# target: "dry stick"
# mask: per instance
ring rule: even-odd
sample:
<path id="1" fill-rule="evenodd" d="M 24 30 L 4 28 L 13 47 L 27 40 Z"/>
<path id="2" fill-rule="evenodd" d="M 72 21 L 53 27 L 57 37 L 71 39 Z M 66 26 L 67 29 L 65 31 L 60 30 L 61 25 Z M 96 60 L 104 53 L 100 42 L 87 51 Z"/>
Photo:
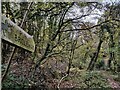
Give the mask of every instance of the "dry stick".
<path id="1" fill-rule="evenodd" d="M 10 66 L 11 64 L 12 58 L 13 58 L 16 51 L 17 47 L 14 47 L 11 54 L 9 59 L 8 62 L 7 67 L 5 71 L 1 80 L 3 82 L 4 81 L 7 74 Z M 33 3 L 34 2 L 31 2 L 28 7 L 27 11 L 25 13 L 21 24 L 20 27 L 22 27 L 26 17 L 28 12 L 30 8 Z"/>
<path id="2" fill-rule="evenodd" d="M 60 85 L 63 79 L 67 77 L 69 75 L 67 74 L 61 78 L 57 86 L 58 90 L 60 90 Z"/>

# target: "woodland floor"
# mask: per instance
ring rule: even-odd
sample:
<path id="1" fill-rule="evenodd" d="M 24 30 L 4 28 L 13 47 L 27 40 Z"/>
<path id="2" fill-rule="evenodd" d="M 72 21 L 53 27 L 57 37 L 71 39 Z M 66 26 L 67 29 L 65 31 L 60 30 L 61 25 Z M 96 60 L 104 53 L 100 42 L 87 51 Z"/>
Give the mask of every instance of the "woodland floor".
<path id="1" fill-rule="evenodd" d="M 113 75 L 111 75 L 107 72 L 103 71 L 102 73 L 104 77 L 106 77 L 109 84 L 110 84 L 111 88 L 120 88 L 120 82 L 114 80 L 112 76 Z"/>
<path id="2" fill-rule="evenodd" d="M 14 60 L 13 59 L 11 66 L 9 70 L 10 70 L 9 74 L 8 74 L 7 79 L 2 83 L 4 83 L 8 82 L 9 83 L 11 82 L 10 86 L 12 87 L 11 84 L 15 84 L 21 87 L 28 87 L 27 85 L 29 85 L 29 87 L 42 87 L 45 88 L 43 87 L 50 88 L 48 87 L 53 88 L 74 88 L 78 87 L 79 89 L 81 82 L 79 82 L 83 77 L 80 76 L 81 73 L 82 75 L 82 72 L 86 72 L 85 70 L 75 71 L 70 73 L 70 76 L 65 79 L 67 77 L 63 77 L 65 76 L 55 79 L 50 76 L 48 75 L 50 74 L 44 73 L 44 74 L 38 69 L 34 79 L 31 78 L 32 73 L 31 73 L 33 69 L 34 63 L 32 61 L 28 60 L 25 60 L 21 62 L 23 63 L 18 63 Z M 111 88 L 120 88 L 120 80 L 115 80 L 113 76 L 107 71 L 99 71 L 103 77 L 104 77 L 108 80 L 107 81 Z M 12 76 L 10 77 L 8 77 L 8 76 Z M 14 88 L 14 85 L 13 86 Z"/>

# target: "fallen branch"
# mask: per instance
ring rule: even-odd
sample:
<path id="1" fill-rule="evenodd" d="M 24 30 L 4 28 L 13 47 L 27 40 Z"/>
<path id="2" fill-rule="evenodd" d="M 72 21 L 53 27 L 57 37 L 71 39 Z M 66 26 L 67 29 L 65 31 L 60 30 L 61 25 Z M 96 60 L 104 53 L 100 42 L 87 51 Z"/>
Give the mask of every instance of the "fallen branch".
<path id="1" fill-rule="evenodd" d="M 61 78 L 57 86 L 58 90 L 60 90 L 60 85 L 63 79 L 67 77 L 69 75 L 67 74 Z"/>

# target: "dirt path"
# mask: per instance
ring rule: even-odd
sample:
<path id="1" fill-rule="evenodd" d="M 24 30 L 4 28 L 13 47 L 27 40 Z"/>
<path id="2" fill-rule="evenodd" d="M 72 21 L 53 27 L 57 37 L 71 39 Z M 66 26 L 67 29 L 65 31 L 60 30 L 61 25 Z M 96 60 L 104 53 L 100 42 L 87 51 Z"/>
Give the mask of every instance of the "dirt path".
<path id="1" fill-rule="evenodd" d="M 110 78 L 108 78 L 108 81 L 112 89 L 113 88 L 119 88 L 120 90 L 120 86 L 119 82 L 116 81 Z"/>
<path id="2" fill-rule="evenodd" d="M 120 90 L 120 82 L 115 81 L 111 75 L 109 75 L 105 70 L 103 73 L 102 71 L 103 77 L 104 75 L 107 79 L 109 84 L 110 84 L 111 88 L 119 88 Z"/>

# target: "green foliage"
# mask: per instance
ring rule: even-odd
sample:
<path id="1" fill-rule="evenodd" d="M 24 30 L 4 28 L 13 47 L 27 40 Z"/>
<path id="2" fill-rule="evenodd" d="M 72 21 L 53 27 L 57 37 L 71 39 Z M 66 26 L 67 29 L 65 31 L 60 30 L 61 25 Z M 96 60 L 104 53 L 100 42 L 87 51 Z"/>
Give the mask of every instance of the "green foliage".
<path id="1" fill-rule="evenodd" d="M 70 80 L 71 78 L 75 83 L 79 84 L 75 87 L 82 88 L 110 88 L 110 86 L 108 82 L 107 83 L 107 78 L 106 78 L 103 76 L 102 75 L 100 72 L 94 71 L 90 72 L 82 71 L 78 71 L 80 72 L 76 72 L 78 73 L 74 75 L 75 76 L 70 78 L 69 76 L 66 80 Z"/>
<path id="2" fill-rule="evenodd" d="M 101 70 L 105 70 L 105 65 L 104 60 L 98 60 L 98 62 L 96 64 L 96 69 Z"/>
<path id="3" fill-rule="evenodd" d="M 114 79 L 119 82 L 120 82 L 120 72 L 118 72 L 117 75 L 118 75 L 117 78 Z"/>
<path id="4" fill-rule="evenodd" d="M 5 89 L 10 89 L 14 88 L 15 89 L 28 88 L 29 87 L 29 83 L 25 78 L 20 76 L 21 77 L 16 77 L 16 76 L 12 74 L 8 74 L 5 81 L 2 83 L 2 88 Z"/>
<path id="5" fill-rule="evenodd" d="M 103 77 L 103 76 L 98 73 L 93 71 L 94 72 L 87 72 L 85 76 L 83 77 L 85 78 L 84 82 L 87 86 L 89 88 L 106 88 L 110 86 L 107 84 L 107 79 Z"/>

